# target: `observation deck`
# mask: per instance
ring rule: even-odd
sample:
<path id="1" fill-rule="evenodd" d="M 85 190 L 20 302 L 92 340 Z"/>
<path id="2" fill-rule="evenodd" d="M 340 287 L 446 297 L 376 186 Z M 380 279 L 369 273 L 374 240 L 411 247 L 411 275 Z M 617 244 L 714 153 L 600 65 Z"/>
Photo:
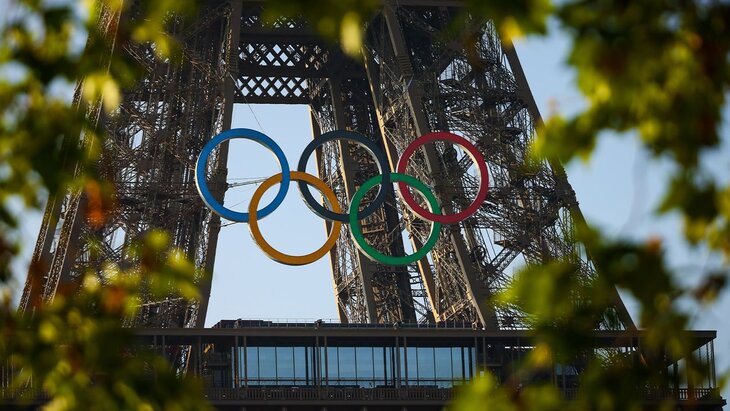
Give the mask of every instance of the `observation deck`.
<path id="1" fill-rule="evenodd" d="M 202 378 L 208 400 L 219 410 L 365 410 L 440 410 L 451 401 L 459 386 L 488 371 L 499 379 L 505 377 L 511 368 L 534 348 L 529 330 L 484 330 L 469 323 L 407 324 L 343 324 L 319 320 L 308 322 L 253 320 L 223 320 L 212 328 L 198 329 L 135 329 L 140 344 L 166 356 L 171 362 Z M 689 383 L 677 373 L 679 363 L 668 360 L 666 369 L 672 383 L 666 386 L 644 388 L 647 407 L 673 397 L 677 402 L 679 409 L 721 410 L 726 401 L 719 396 L 714 366 L 714 347 L 715 331 L 689 331 L 696 358 L 710 371 L 708 379 Z M 592 336 L 594 356 L 604 352 L 641 353 L 642 331 L 595 331 Z M 550 371 L 539 377 L 540 382 L 551 382 L 569 399 L 576 398 L 581 366 L 555 363 Z M 19 394 L 18 389 L 1 388 L 2 405 L 11 405 Z M 39 396 L 35 404 L 44 400 Z"/>

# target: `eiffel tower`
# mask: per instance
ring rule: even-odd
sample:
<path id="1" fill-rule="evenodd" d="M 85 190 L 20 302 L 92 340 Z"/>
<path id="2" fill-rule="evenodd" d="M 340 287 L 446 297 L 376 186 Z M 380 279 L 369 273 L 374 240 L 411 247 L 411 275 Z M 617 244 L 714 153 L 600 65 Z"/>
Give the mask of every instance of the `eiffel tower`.
<path id="1" fill-rule="evenodd" d="M 314 136 L 333 130 L 353 130 L 370 138 L 387 154 L 392 170 L 405 147 L 417 137 L 432 131 L 448 131 L 465 137 L 485 156 L 490 176 L 490 194 L 472 217 L 444 229 L 430 257 L 410 266 L 394 267 L 371 261 L 356 249 L 346 226 L 329 255 L 340 322 L 370 323 L 467 321 L 491 329 L 524 328 L 524 314 L 489 304 L 489 297 L 511 284 L 510 264 L 538 264 L 558 258 L 575 262 L 584 276 L 596 276 L 593 264 L 573 238 L 574 224 L 582 219 L 575 195 L 560 165 L 530 160 L 527 151 L 541 117 L 513 47 L 501 41 L 492 23 L 463 15 L 460 1 L 389 1 L 367 24 L 362 60 L 354 60 L 315 34 L 305 21 L 283 17 L 269 23 L 262 18 L 263 1 L 208 1 L 191 22 L 171 24 L 171 32 L 183 46 L 183 64 L 177 65 L 158 60 L 151 45 L 125 44 L 114 51 L 135 59 L 146 71 L 143 80 L 126 93 L 118 111 L 102 121 L 108 135 L 99 169 L 116 186 L 116 209 L 104 228 L 92 228 L 85 218 L 85 197 L 74 189 L 48 200 L 31 266 L 44 268 L 42 281 L 27 281 L 20 304 L 23 310 L 31 309 L 34 302 L 52 299 L 58 287 L 75 281 L 84 268 L 101 261 L 123 262 L 123 248 L 151 228 L 162 228 L 199 268 L 201 299 L 193 304 L 172 298 L 144 301 L 141 313 L 130 325 L 150 327 L 203 327 L 209 299 L 220 220 L 198 198 L 192 174 L 199 151 L 210 138 L 231 126 L 233 104 L 309 104 Z M 464 209 L 475 195 L 480 182 L 470 171 L 471 159 L 453 145 L 427 145 L 408 172 L 431 186 L 448 214 Z M 354 144 L 342 142 L 322 145 L 317 152 L 318 176 L 334 189 L 344 210 L 357 187 L 378 171 L 371 156 Z M 390 186 L 386 204 L 368 219 L 367 241 L 381 252 L 396 256 L 405 254 L 403 230 L 414 249 L 421 247 L 429 233 L 427 227 L 405 210 Z M 224 143 L 208 163 L 210 188 L 221 201 L 226 191 L 227 147 Z M 634 329 L 633 321 L 616 293 L 615 310 L 623 329 Z M 447 37 L 443 33 L 459 20 L 460 31 Z M 92 238 L 101 245 L 93 258 L 88 247 Z M 133 11 L 121 18 L 135 18 Z"/>
<path id="2" fill-rule="evenodd" d="M 513 46 L 501 40 L 493 23 L 469 16 L 460 0 L 387 0 L 366 25 L 361 58 L 354 59 L 320 37 L 304 19 L 282 17 L 270 22 L 263 18 L 266 2 L 250 0 L 213 0 L 201 3 L 195 19 L 170 18 L 169 30 L 182 47 L 182 64 L 159 60 L 152 45 L 120 42 L 112 51 L 134 59 L 144 70 L 143 80 L 125 93 L 120 108 L 106 117 L 91 109 L 90 115 L 107 133 L 97 169 L 116 189 L 115 208 L 103 227 L 94 226 L 87 218 L 88 201 L 83 192 L 72 188 L 48 200 L 19 308 L 30 313 L 38 303 L 52 300 L 59 289 L 76 284 L 82 272 L 107 260 L 126 265 L 124 248 L 151 229 L 163 229 L 197 267 L 200 299 L 192 302 L 173 297 L 143 299 L 138 315 L 127 322 L 140 339 L 169 356 L 177 368 L 206 378 L 207 397 L 218 409 L 285 409 L 289 406 L 347 409 L 440 409 L 451 397 L 451 386 L 487 371 L 500 378 L 532 348 L 526 315 L 518 309 L 493 305 L 491 297 L 510 286 L 514 266 L 569 260 L 586 279 L 598 276 L 590 257 L 575 239 L 575 226 L 584 223 L 575 195 L 560 164 L 531 159 L 528 151 L 541 117 Z M 210 138 L 230 128 L 234 104 L 308 104 L 314 137 L 336 130 L 351 130 L 367 137 L 386 154 L 391 171 L 409 143 L 428 132 L 445 131 L 464 137 L 484 156 L 489 172 L 489 195 L 470 218 L 444 227 L 431 253 L 416 263 L 403 266 L 382 265 L 367 258 L 354 245 L 348 225 L 344 225 L 329 256 L 340 325 L 330 329 L 319 321 L 304 328 L 258 321 L 221 321 L 212 329 L 204 329 L 221 221 L 200 199 L 194 180 L 197 157 Z M 460 147 L 442 142 L 426 145 L 414 155 L 407 172 L 432 188 L 446 214 L 463 211 L 476 196 L 481 181 L 472 173 L 473 161 Z M 365 241 L 387 256 L 403 256 L 408 248 L 419 249 L 428 240 L 429 228 L 402 204 L 391 185 L 386 185 L 386 203 L 366 219 Z M 316 152 L 318 177 L 331 187 L 345 211 L 357 188 L 379 171 L 372 157 L 357 144 L 340 141 L 321 145 Z M 713 331 L 694 331 L 695 354 L 713 372 L 707 383 L 679 379 L 679 359 L 669 359 L 666 372 L 673 382 L 647 394 L 649 401 L 660 393 L 700 409 L 719 410 L 725 401 L 715 395 Z M 616 291 L 613 306 L 596 329 L 597 346 L 641 355 L 641 335 Z M 227 191 L 228 144 L 222 143 L 207 162 L 207 184 L 221 204 Z M 574 395 L 581 367 L 561 365 L 552 370 L 552 381 L 567 397 Z M 98 23 L 112 37 L 120 19 L 136 19 L 135 6 L 121 14 L 102 12 Z"/>

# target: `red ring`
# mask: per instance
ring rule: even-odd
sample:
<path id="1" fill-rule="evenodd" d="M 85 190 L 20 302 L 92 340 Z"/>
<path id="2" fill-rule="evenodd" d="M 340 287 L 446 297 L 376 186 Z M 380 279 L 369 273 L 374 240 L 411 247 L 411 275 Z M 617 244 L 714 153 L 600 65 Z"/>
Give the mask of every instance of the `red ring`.
<path id="1" fill-rule="evenodd" d="M 435 214 L 423 208 L 419 205 L 411 194 L 406 184 L 402 182 L 398 182 L 398 188 L 402 198 L 410 210 L 420 217 L 424 219 L 445 224 L 457 224 L 475 213 L 486 198 L 488 192 L 489 182 L 489 176 L 486 164 L 484 158 L 474 145 L 464 138 L 449 132 L 431 132 L 423 135 L 409 144 L 403 153 L 397 165 L 397 173 L 406 174 L 407 163 L 410 158 L 417 148 L 424 144 L 435 141 L 448 141 L 463 147 L 476 165 L 479 171 L 480 185 L 479 191 L 474 201 L 465 209 L 459 213 L 447 215 L 443 214 Z"/>

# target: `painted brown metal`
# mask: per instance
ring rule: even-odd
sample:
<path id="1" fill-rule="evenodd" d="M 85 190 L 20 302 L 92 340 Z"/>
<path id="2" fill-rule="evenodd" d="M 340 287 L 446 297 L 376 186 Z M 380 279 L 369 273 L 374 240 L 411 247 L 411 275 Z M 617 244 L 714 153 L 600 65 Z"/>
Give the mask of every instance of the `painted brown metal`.
<path id="1" fill-rule="evenodd" d="M 204 324 L 220 222 L 198 199 L 191 175 L 198 151 L 211 137 L 230 126 L 233 103 L 310 104 L 314 135 L 337 129 L 355 130 L 373 139 L 388 155 L 392 168 L 405 147 L 418 136 L 433 131 L 448 131 L 464 136 L 483 153 L 490 171 L 490 195 L 473 217 L 445 229 L 429 257 L 409 267 L 392 267 L 372 262 L 358 252 L 345 227 L 330 255 L 335 298 L 341 322 L 355 323 L 466 321 L 492 330 L 525 327 L 524 314 L 516 309 L 493 306 L 489 298 L 509 285 L 515 265 L 538 264 L 561 257 L 575 262 L 582 276 L 597 276 L 591 262 L 574 238 L 574 224 L 581 222 L 577 202 L 563 171 L 557 165 L 532 160 L 527 152 L 540 117 L 513 49 L 504 46 L 491 22 L 474 20 L 464 14 L 460 2 L 385 1 L 381 12 L 367 23 L 362 62 L 344 55 L 337 47 L 318 37 L 305 21 L 283 17 L 270 24 L 261 18 L 265 2 L 222 0 L 204 3 L 195 19 L 170 21 L 170 30 L 183 46 L 182 65 L 159 61 L 149 46 L 119 43 L 113 53 L 127 53 L 147 71 L 142 82 L 126 93 L 121 108 L 102 122 L 108 135 L 98 169 L 117 189 L 117 207 L 104 227 L 93 229 L 84 218 L 82 194 L 69 191 L 48 203 L 20 309 L 27 309 L 39 298 L 50 300 L 61 282 L 73 282 L 82 270 L 110 260 L 127 265 L 122 249 L 149 229 L 158 228 L 171 232 L 173 244 L 184 250 L 200 270 L 201 301 L 190 303 L 171 298 L 144 301 L 140 316 L 129 321 L 131 326 L 199 327 Z M 435 143 L 416 155 L 407 171 L 433 187 L 446 212 L 459 211 L 469 204 L 478 185 L 467 156 L 456 147 Z M 370 155 L 352 143 L 325 144 L 317 150 L 318 175 L 334 189 L 345 208 L 353 191 L 377 170 Z M 402 232 L 407 231 L 412 247 L 420 247 L 428 233 L 425 225 L 408 211 L 390 187 L 386 206 L 368 219 L 368 243 L 395 256 L 406 252 Z M 227 148 L 224 144 L 209 164 L 210 187 L 221 198 L 225 195 Z M 619 297 L 615 305 L 623 324 L 602 323 L 599 328 L 634 327 Z M 121 18 L 134 18 L 133 11 Z"/>

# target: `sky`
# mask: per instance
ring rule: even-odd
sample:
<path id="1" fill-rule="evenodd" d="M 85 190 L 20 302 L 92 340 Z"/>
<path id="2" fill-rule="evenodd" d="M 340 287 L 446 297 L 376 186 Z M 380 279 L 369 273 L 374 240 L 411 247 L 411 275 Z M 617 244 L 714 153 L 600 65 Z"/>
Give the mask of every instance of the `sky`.
<path id="1" fill-rule="evenodd" d="M 654 212 L 662 193 L 664 182 L 671 168 L 666 162 L 652 159 L 630 136 L 607 135 L 601 139 L 590 162 L 575 161 L 567 165 L 567 173 L 583 212 L 590 223 L 595 224 L 611 236 L 638 239 L 660 237 L 667 248 L 670 263 L 682 273 L 681 281 L 692 284 L 703 269 L 720 263 L 705 251 L 688 248 L 681 239 L 681 226 L 676 216 L 657 218 Z M 279 264 L 265 256 L 252 241 L 246 224 L 224 224 L 219 236 L 212 290 L 206 325 L 210 326 L 221 319 L 287 319 L 291 320 L 336 319 L 336 310 L 328 257 L 309 265 L 294 268 Z M 574 112 L 582 107 L 583 101 L 573 83 L 574 73 L 564 64 L 568 43 L 567 36 L 554 28 L 546 38 L 530 38 L 518 42 L 516 47 L 533 94 L 543 115 Z M 307 106 L 235 105 L 232 128 L 243 127 L 262 131 L 278 142 L 292 165 L 296 164 L 302 150 L 312 137 Z M 301 254 L 319 247 L 325 241 L 324 222 L 309 210 L 294 188 L 279 208 L 259 224 L 268 242 L 283 252 Z M 280 171 L 275 159 L 254 143 L 237 140 L 232 143 L 229 158 L 229 183 L 243 182 L 252 178 L 265 178 Z M 715 347 L 719 370 L 730 369 L 730 315 L 730 293 L 726 292 L 724 297 L 710 309 L 687 307 L 693 315 L 692 329 L 718 329 Z M 40 212 L 27 211 L 19 231 L 25 248 L 17 270 L 22 273 L 33 249 L 40 222 Z M 255 186 L 247 185 L 230 190 L 224 204 L 244 212 Z M 705 159 L 720 174 L 730 166 L 727 143 L 723 152 Z M 622 294 L 636 320 L 636 311 L 628 295 Z M 262 205 L 275 194 L 273 190 L 263 197 Z M 314 163 L 310 161 L 308 171 L 315 174 Z M 726 389 L 723 396 L 730 397 Z"/>
<path id="2" fill-rule="evenodd" d="M 612 237 L 638 239 L 661 238 L 670 265 L 680 274 L 679 284 L 696 284 L 700 274 L 709 268 L 721 266 L 721 260 L 705 250 L 692 248 L 683 241 L 681 220 L 676 214 L 658 217 L 655 212 L 661 200 L 667 179 L 673 169 L 667 161 L 654 158 L 642 148 L 634 136 L 604 135 L 589 162 L 574 161 L 566 166 L 568 178 L 575 191 L 582 211 L 588 222 L 601 228 Z M 580 109 L 584 103 L 574 84 L 574 72 L 564 64 L 569 50 L 569 38 L 553 26 L 550 35 L 545 38 L 531 38 L 518 42 L 516 48 L 532 92 L 544 117 L 551 114 L 568 114 Z M 718 370 L 730 370 L 730 294 L 726 291 L 717 303 L 708 308 L 685 304 L 685 308 L 691 313 L 691 329 L 703 330 L 710 329 L 719 331 L 715 346 Z M 727 106 L 724 113 L 724 139 L 721 151 L 701 158 L 718 181 L 728 182 L 730 166 L 730 150 L 728 139 L 730 111 Z M 636 307 L 626 293 L 621 294 L 635 321 L 639 318 Z M 727 386 L 722 395 L 729 399 L 730 390 Z"/>

